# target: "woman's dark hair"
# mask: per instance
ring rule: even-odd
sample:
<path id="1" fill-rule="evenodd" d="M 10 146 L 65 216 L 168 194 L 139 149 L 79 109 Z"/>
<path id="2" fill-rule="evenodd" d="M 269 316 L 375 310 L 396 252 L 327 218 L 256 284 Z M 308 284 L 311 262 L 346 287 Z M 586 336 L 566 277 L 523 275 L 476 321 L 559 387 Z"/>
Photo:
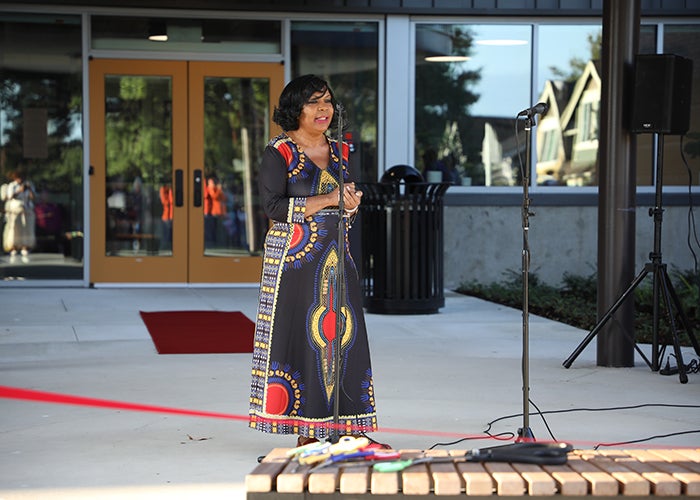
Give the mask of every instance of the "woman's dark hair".
<path id="1" fill-rule="evenodd" d="M 310 99 L 314 95 L 318 93 L 324 93 L 327 89 L 330 94 L 332 105 L 335 111 L 337 101 L 332 90 L 327 82 L 321 78 L 315 75 L 309 74 L 297 78 L 291 81 L 286 85 L 281 94 L 279 100 L 279 105 L 274 109 L 273 116 L 273 121 L 277 124 L 285 131 L 293 131 L 298 129 L 299 125 L 299 118 L 301 115 L 303 107 Z M 330 127 L 335 127 L 337 123 L 337 117 L 335 112 Z"/>

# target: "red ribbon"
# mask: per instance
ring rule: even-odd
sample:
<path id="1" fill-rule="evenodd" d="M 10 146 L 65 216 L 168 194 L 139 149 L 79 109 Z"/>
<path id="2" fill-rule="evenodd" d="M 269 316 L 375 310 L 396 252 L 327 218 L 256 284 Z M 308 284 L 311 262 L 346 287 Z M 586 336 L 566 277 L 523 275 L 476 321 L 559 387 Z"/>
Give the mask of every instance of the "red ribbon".
<path id="1" fill-rule="evenodd" d="M 4 386 L 0 386 L 0 398 L 40 402 L 45 403 L 73 405 L 133 411 L 171 414 L 176 415 L 225 419 L 249 422 L 249 416 L 224 413 L 182 409 L 151 405 L 116 401 L 96 398 L 92 398 Z M 448 432 L 432 431 L 428 432 L 416 430 L 389 428 L 380 428 L 378 432 L 402 434 L 425 435 L 464 438 L 470 437 L 463 434 Z M 275 419 L 274 421 L 281 425 L 287 424 L 292 426 L 299 423 L 290 419 Z M 471 436 L 475 438 L 486 439 L 490 436 Z M 342 429 L 346 429 L 345 425 L 341 425 Z M 258 422 L 261 417 L 257 417 Z"/>

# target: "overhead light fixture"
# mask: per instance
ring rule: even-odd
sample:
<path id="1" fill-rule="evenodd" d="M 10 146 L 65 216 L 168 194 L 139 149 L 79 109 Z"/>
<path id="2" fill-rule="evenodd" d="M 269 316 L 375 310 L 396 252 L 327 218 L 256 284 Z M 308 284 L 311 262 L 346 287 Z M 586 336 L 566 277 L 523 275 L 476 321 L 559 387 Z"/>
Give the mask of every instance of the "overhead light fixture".
<path id="1" fill-rule="evenodd" d="M 168 40 L 167 30 L 167 26 L 166 22 L 162 21 L 158 21 L 150 20 L 148 28 L 148 40 L 153 41 L 164 42 Z"/>
<path id="2" fill-rule="evenodd" d="M 442 29 L 432 28 L 418 30 L 416 33 L 416 43 L 417 53 L 421 55 L 426 62 L 439 62 L 446 63 L 463 62 L 470 59 L 469 56 L 453 54 L 454 48 L 453 37 L 452 33 Z"/>
<path id="3" fill-rule="evenodd" d="M 484 40 L 479 40 L 475 41 L 475 45 L 494 46 L 514 46 L 525 45 L 528 43 L 526 40 L 506 39 L 488 39 Z"/>
<path id="4" fill-rule="evenodd" d="M 466 56 L 448 55 L 436 55 L 434 56 L 426 56 L 424 61 L 433 62 L 464 62 L 469 60 L 470 58 Z"/>

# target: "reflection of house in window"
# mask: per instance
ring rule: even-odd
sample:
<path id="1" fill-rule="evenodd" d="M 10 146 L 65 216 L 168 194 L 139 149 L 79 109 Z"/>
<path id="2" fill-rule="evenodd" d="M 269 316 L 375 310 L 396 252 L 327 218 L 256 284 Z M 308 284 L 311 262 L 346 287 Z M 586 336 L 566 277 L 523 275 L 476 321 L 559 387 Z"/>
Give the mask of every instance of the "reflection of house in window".
<path id="1" fill-rule="evenodd" d="M 559 185 L 580 186 L 597 184 L 597 160 L 599 127 L 600 79 L 597 63 L 591 61 L 586 66 L 581 76 L 573 83 L 558 81 L 546 81 L 539 100 L 549 103 L 549 110 L 539 123 L 537 134 L 537 183 L 541 185 Z"/>
<path id="2" fill-rule="evenodd" d="M 568 157 L 561 125 L 561 111 L 568 103 L 571 92 L 572 84 L 561 81 L 547 81 L 541 94 L 539 101 L 548 103 L 549 108 L 546 114 L 540 118 L 540 122 L 537 126 L 537 149 L 536 182 L 540 185 L 558 185 L 563 183 L 562 176 L 563 165 Z"/>
<path id="3" fill-rule="evenodd" d="M 591 60 L 585 67 L 581 75 L 575 82 L 547 81 L 538 101 L 547 103 L 550 107 L 537 124 L 537 149 L 536 182 L 540 185 L 559 185 L 576 186 L 597 185 L 597 168 L 601 82 L 597 62 Z M 473 122 L 476 131 L 483 127 L 481 157 L 484 174 L 484 184 L 488 186 L 516 185 L 519 179 L 518 169 L 513 167 L 518 155 L 518 146 L 523 150 L 524 144 L 518 144 L 514 137 L 511 120 L 492 117 L 474 117 Z"/>
<path id="4" fill-rule="evenodd" d="M 484 117 L 475 117 L 473 121 L 476 130 L 483 129 L 481 156 L 482 167 L 484 172 L 484 186 L 512 186 L 517 185 L 520 175 L 517 161 L 519 147 L 524 153 L 524 145 L 523 141 L 518 142 L 514 134 L 512 118 Z"/>
<path id="5" fill-rule="evenodd" d="M 573 89 L 568 103 L 561 117 L 561 128 L 565 142 L 570 142 L 570 147 L 565 161 L 562 166 L 561 179 L 567 185 L 576 186 L 597 185 L 597 163 L 599 124 L 599 110 L 601 90 L 601 83 L 599 69 L 596 62 L 590 61 L 577 81 Z"/>

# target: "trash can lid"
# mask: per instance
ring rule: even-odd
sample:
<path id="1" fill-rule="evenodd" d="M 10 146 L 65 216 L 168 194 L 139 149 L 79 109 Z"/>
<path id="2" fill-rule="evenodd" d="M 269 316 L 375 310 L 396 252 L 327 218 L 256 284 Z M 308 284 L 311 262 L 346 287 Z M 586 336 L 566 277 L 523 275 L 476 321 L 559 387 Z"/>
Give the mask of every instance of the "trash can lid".
<path id="1" fill-rule="evenodd" d="M 398 183 L 402 181 L 409 182 L 424 182 L 424 179 L 421 173 L 413 167 L 408 165 L 395 165 L 389 169 L 382 175 L 381 180 L 382 183 L 392 183 L 390 182 Z"/>

